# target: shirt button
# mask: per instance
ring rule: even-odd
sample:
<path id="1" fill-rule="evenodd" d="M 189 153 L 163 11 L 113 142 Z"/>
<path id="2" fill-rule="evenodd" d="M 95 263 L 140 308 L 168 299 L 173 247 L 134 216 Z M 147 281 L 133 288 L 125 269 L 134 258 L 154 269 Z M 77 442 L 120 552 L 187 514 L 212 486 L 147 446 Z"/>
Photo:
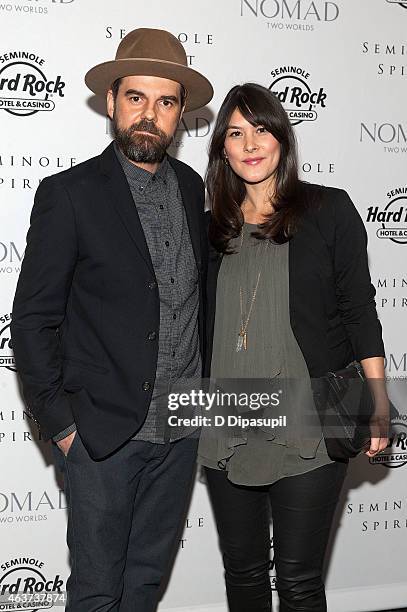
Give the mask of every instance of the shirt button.
<path id="1" fill-rule="evenodd" d="M 156 181 L 156 177 L 154 174 L 151 179 L 154 183 Z"/>
<path id="2" fill-rule="evenodd" d="M 159 206 L 160 210 L 163 210 L 164 208 L 164 207 L 162 204 Z"/>
<path id="3" fill-rule="evenodd" d="M 169 243 L 168 239 L 166 242 L 165 240 L 165 245 L 168 247 L 170 243 Z"/>
<path id="4" fill-rule="evenodd" d="M 145 391 L 149 391 L 151 387 L 151 383 L 147 381 L 145 381 L 142 386 L 143 390 Z"/>
<path id="5" fill-rule="evenodd" d="M 151 289 L 151 290 L 156 288 L 156 282 L 154 281 L 152 281 L 148 283 L 148 288 Z"/>
<path id="6" fill-rule="evenodd" d="M 157 335 L 156 332 L 153 331 L 148 334 L 148 340 L 153 341 L 151 340 L 155 340 Z"/>
<path id="7" fill-rule="evenodd" d="M 176 313 L 173 314 L 173 319 L 175 320 L 177 317 Z"/>
<path id="8" fill-rule="evenodd" d="M 172 351 L 172 357 L 175 357 L 175 353 L 176 355 L 175 351 Z"/>
<path id="9" fill-rule="evenodd" d="M 170 278 L 172 284 L 174 284 L 175 281 L 173 277 L 171 277 L 171 280 Z"/>

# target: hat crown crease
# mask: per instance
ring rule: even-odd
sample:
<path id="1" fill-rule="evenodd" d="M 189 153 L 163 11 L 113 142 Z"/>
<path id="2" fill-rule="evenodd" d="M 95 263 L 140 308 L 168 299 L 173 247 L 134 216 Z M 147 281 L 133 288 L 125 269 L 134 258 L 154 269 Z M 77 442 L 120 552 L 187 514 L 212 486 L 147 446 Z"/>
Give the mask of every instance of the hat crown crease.
<path id="1" fill-rule="evenodd" d="M 131 33 L 122 40 L 117 50 L 116 56 L 116 60 L 125 59 L 152 59 L 181 64 L 187 67 L 187 60 L 186 53 L 182 45 L 175 36 L 159 31 L 150 31 L 144 32 L 142 31 L 135 34 Z"/>

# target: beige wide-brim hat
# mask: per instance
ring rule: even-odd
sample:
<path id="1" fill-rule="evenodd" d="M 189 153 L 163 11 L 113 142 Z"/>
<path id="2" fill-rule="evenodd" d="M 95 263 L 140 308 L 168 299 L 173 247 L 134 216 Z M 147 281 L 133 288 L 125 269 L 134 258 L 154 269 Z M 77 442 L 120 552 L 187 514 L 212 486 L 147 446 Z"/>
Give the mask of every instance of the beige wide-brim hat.
<path id="1" fill-rule="evenodd" d="M 183 46 L 175 36 L 164 30 L 145 28 L 139 28 L 128 33 L 123 39 L 118 47 L 115 60 L 101 63 L 88 71 L 85 77 L 85 83 L 94 94 L 105 95 L 116 79 L 128 76 L 153 76 L 165 78 L 181 83 L 187 91 L 185 111 L 195 110 L 207 104 L 213 98 L 213 89 L 211 83 L 201 74 L 187 65 L 187 57 Z"/>

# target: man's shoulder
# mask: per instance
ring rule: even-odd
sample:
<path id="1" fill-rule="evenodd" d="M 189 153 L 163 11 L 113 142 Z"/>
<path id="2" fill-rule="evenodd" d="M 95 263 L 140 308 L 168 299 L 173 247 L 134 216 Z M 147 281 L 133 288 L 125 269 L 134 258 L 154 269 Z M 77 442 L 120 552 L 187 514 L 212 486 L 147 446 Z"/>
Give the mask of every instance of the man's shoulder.
<path id="1" fill-rule="evenodd" d="M 88 180 L 100 173 L 100 155 L 88 159 L 78 164 L 60 172 L 49 176 L 45 180 L 49 182 L 59 183 L 68 186 L 83 182 L 84 180 Z"/>
<path id="2" fill-rule="evenodd" d="M 168 154 L 168 160 L 171 166 L 174 170 L 179 178 L 180 176 L 196 184 L 201 188 L 203 187 L 203 182 L 202 178 L 198 172 L 197 172 L 190 166 L 184 162 L 173 157 Z"/>
<path id="3" fill-rule="evenodd" d="M 101 153 L 78 164 L 68 169 L 50 176 L 43 180 L 48 183 L 62 185 L 68 189 L 77 186 L 83 186 L 95 180 L 100 180 L 103 174 L 109 174 L 114 167 L 119 165 L 113 146 L 112 141 Z"/>

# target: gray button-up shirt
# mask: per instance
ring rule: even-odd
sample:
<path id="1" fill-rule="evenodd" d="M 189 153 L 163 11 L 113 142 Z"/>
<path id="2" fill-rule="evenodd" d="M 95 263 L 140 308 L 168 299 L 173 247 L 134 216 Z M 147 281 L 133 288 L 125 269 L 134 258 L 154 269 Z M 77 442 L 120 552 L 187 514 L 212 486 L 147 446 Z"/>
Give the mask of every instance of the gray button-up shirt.
<path id="1" fill-rule="evenodd" d="M 155 385 L 146 420 L 133 439 L 161 443 L 177 440 L 190 433 L 191 429 L 169 427 L 167 421 L 168 393 L 172 385 L 185 381 L 192 387 L 199 385 L 201 373 L 201 360 L 199 348 L 198 323 L 199 296 L 198 273 L 177 178 L 166 156 L 154 174 L 132 164 L 115 144 L 115 150 L 128 182 L 146 239 L 159 289 L 160 309 L 160 330 L 150 330 L 151 341 L 158 341 L 158 356 Z"/>

